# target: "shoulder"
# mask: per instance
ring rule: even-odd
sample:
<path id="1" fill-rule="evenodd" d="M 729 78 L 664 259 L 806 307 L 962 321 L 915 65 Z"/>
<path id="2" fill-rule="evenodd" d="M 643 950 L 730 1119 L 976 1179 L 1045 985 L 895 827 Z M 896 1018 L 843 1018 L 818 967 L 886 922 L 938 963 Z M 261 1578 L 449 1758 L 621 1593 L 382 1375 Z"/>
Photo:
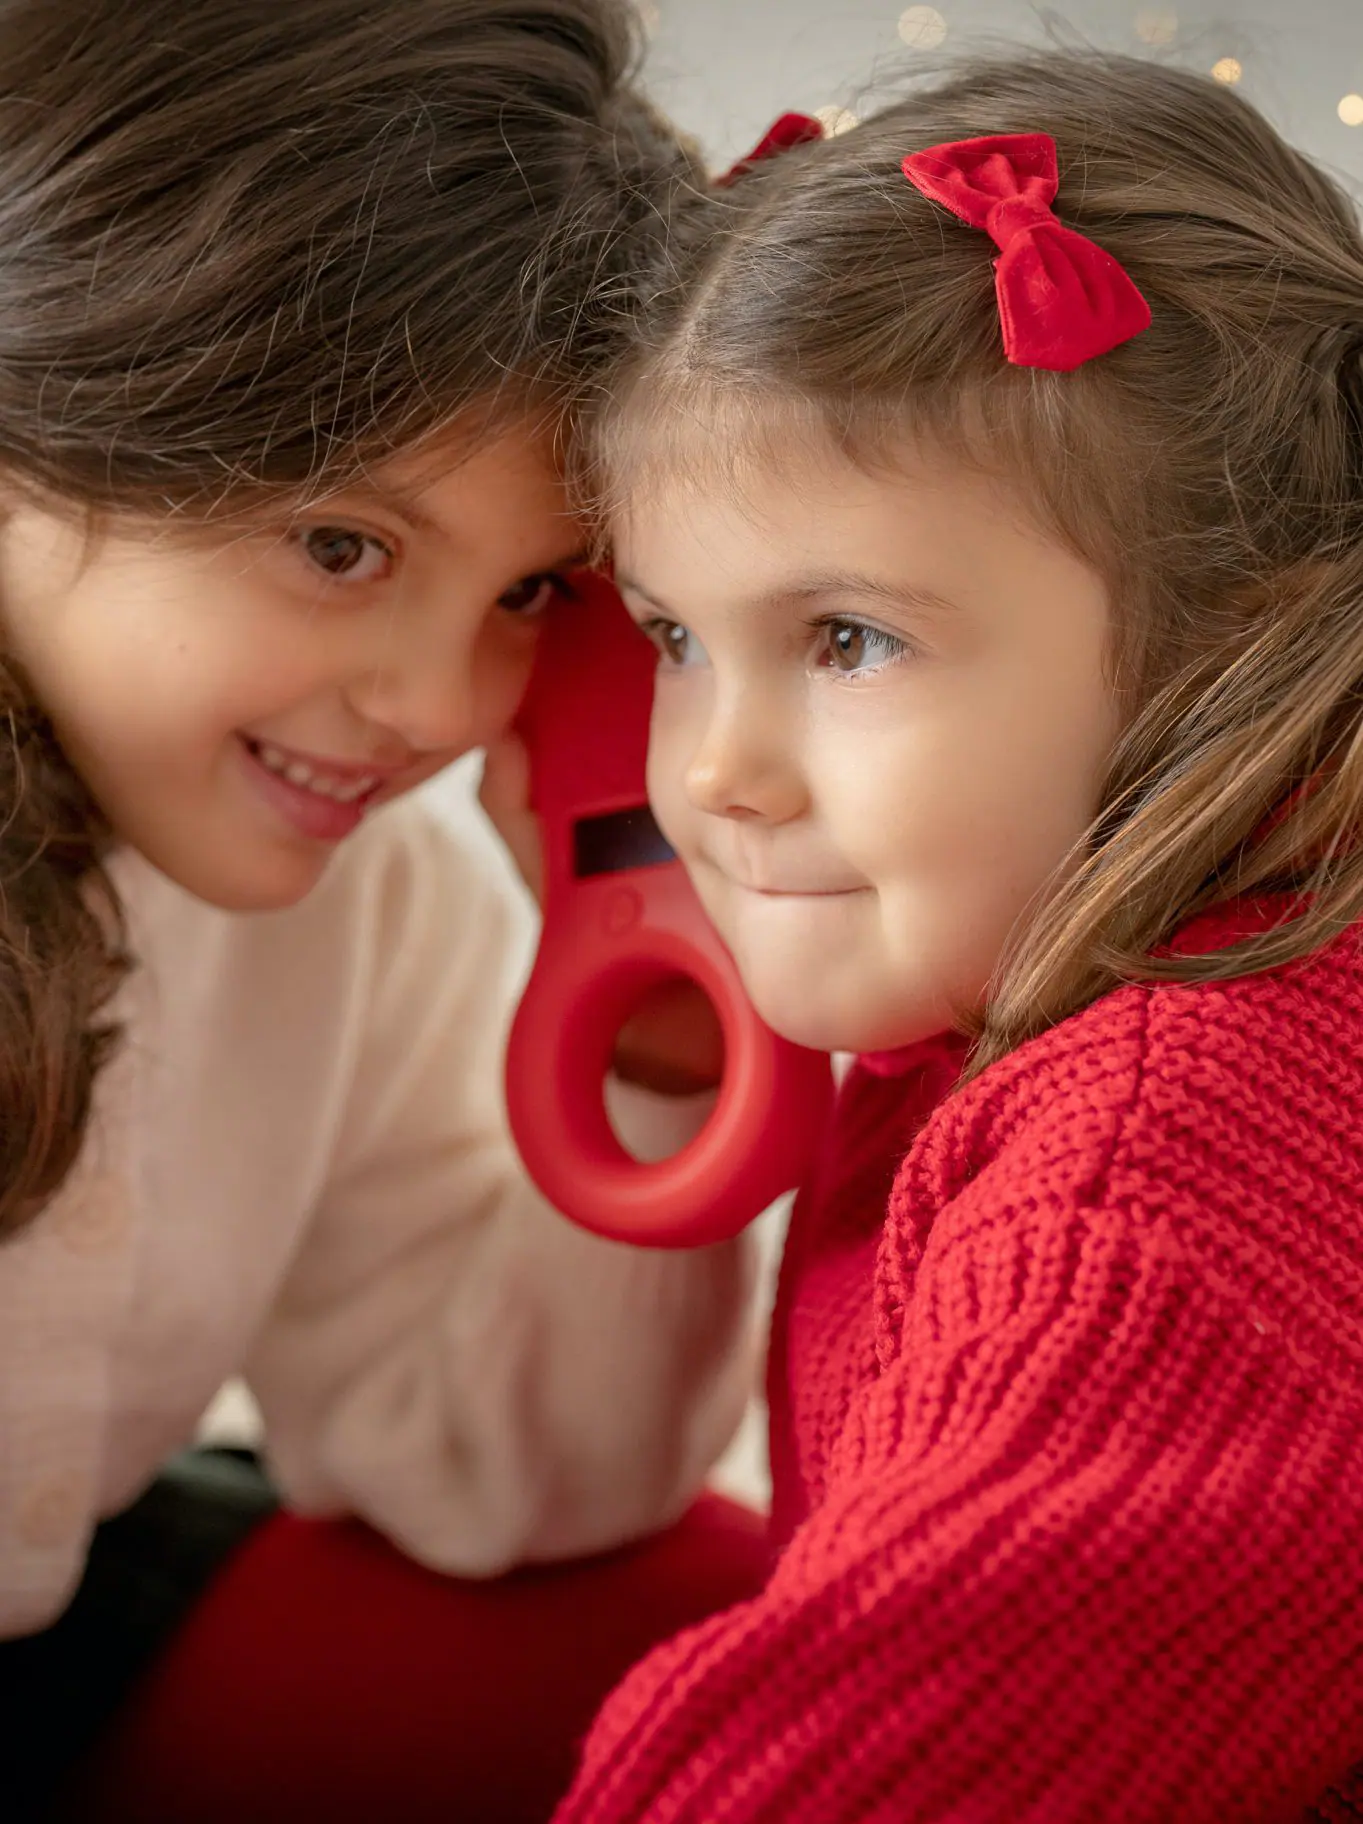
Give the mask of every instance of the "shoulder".
<path id="1" fill-rule="evenodd" d="M 891 1225 L 940 1226 L 943 1243 L 964 1220 L 977 1232 L 1000 1223 L 1068 1234 L 1124 1231 L 1149 1251 L 1194 1262 L 1199 1285 L 1221 1284 L 1278 1309 L 1294 1307 L 1293 1328 L 1313 1333 L 1312 1349 L 1329 1349 L 1329 1286 L 1357 1284 L 1363 1271 L 1358 1218 L 1363 1205 L 1363 1165 L 1356 1142 L 1363 1125 L 1363 928 L 1356 925 L 1306 958 L 1273 970 L 1216 982 L 1123 987 L 1004 1058 L 941 1105 L 901 1169 L 891 1204 Z"/>
<path id="2" fill-rule="evenodd" d="M 1363 1096 L 1363 925 L 1355 925 L 1309 956 L 1271 970 L 1194 984 L 1131 985 L 1102 998 L 1016 1051 L 979 1079 L 974 1104 L 1037 1129 L 1079 1118 L 1102 1128 L 1142 1121 L 1179 1127 L 1194 1122 L 1205 1136 L 1210 1122 L 1232 1131 L 1271 1109 L 1278 1129 L 1298 1121 L 1313 1122 L 1331 1108 L 1356 1110 Z M 1211 950 L 1245 930 L 1243 918 L 1232 929 L 1209 920 L 1190 927 L 1179 940 L 1179 950 Z"/>

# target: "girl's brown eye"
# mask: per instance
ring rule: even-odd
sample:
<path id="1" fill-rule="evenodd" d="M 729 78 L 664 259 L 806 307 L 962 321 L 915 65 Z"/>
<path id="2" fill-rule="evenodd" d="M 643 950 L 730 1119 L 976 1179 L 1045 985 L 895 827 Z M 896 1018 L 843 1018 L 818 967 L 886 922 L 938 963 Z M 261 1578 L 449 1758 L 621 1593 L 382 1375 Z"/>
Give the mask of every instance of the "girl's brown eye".
<path id="1" fill-rule="evenodd" d="M 554 574 L 540 574 L 523 579 L 499 598 L 498 606 L 508 613 L 523 618 L 539 614 L 546 608 L 560 585 L 560 578 Z"/>
<path id="2" fill-rule="evenodd" d="M 906 656 L 909 650 L 907 642 L 875 626 L 844 618 L 832 618 L 822 623 L 823 663 L 829 669 L 851 676 L 862 675 L 879 670 Z"/>
<path id="3" fill-rule="evenodd" d="M 864 661 L 866 640 L 864 629 L 852 623 L 840 623 L 830 628 L 830 651 L 835 663 L 848 669 L 855 669 Z"/>
<path id="4" fill-rule="evenodd" d="M 698 640 L 683 624 L 659 616 L 640 623 L 641 630 L 657 649 L 660 656 L 660 667 L 667 670 L 688 669 L 708 664 L 708 656 Z"/>
<path id="5" fill-rule="evenodd" d="M 366 582 L 381 580 L 391 566 L 392 554 L 380 541 L 368 535 L 346 527 L 316 526 L 301 532 L 301 542 L 310 563 L 330 577 Z"/>

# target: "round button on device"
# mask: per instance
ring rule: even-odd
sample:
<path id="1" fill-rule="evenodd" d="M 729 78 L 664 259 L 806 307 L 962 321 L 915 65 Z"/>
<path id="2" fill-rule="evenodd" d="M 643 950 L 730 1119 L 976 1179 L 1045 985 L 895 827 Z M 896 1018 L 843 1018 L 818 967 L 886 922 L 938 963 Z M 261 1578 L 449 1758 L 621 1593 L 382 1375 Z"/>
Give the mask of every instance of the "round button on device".
<path id="1" fill-rule="evenodd" d="M 605 935 L 618 938 L 626 934 L 637 926 L 643 915 L 644 907 L 642 897 L 636 890 L 626 887 L 616 887 L 607 897 L 602 910 L 601 927 Z"/>

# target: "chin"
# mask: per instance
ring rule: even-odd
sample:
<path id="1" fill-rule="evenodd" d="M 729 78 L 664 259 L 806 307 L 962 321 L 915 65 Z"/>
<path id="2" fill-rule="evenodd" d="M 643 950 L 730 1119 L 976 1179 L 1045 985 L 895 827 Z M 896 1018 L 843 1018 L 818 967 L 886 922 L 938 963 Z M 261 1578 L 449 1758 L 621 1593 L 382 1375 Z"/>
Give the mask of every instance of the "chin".
<path id="1" fill-rule="evenodd" d="M 789 995 L 765 995 L 750 988 L 748 992 L 756 1011 L 767 1026 L 780 1037 L 795 1045 L 823 1052 L 857 1049 L 846 1040 L 847 1021 L 833 1010 L 811 1004 L 806 996 L 793 1003 Z"/>
<path id="2" fill-rule="evenodd" d="M 303 901 L 319 882 L 331 857 L 281 857 L 271 866 L 224 868 L 220 858 L 161 856 L 148 852 L 147 859 L 183 891 L 206 904 L 224 912 L 240 913 L 284 911 Z"/>
<path id="3" fill-rule="evenodd" d="M 794 1044 L 822 1052 L 855 1054 L 894 1051 L 935 1036 L 952 1024 L 951 1014 L 941 1007 L 917 1007 L 897 1013 L 882 1006 L 821 1005 L 806 994 L 765 995 L 750 989 L 750 999 L 767 1025 L 781 1037 Z"/>

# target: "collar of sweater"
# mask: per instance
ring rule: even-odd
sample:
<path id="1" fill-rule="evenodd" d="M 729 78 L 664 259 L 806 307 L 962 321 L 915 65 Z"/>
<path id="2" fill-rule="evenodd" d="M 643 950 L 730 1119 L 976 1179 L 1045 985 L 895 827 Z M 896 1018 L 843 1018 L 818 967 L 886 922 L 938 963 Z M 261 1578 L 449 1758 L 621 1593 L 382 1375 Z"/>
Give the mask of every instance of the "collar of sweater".
<path id="1" fill-rule="evenodd" d="M 881 1077 L 896 1077 L 910 1074 L 937 1060 L 953 1063 L 959 1070 L 971 1042 L 965 1035 L 949 1029 L 932 1036 L 892 1050 L 859 1054 L 857 1061 L 860 1067 L 873 1075 Z"/>

